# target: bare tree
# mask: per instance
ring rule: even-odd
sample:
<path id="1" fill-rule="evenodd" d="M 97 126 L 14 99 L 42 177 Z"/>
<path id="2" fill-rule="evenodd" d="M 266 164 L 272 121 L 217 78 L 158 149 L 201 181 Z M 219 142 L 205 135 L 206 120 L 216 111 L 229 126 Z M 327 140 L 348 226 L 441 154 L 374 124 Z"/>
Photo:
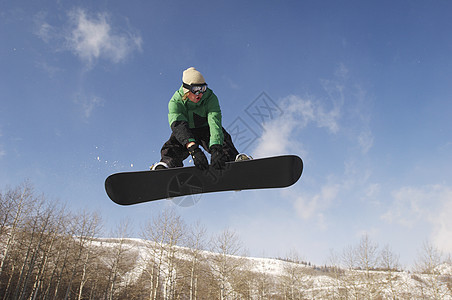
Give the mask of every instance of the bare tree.
<path id="1" fill-rule="evenodd" d="M 243 266 L 245 262 L 243 258 L 237 256 L 242 249 L 241 243 L 236 233 L 228 229 L 226 229 L 211 239 L 211 251 L 217 254 L 209 256 L 210 265 L 212 272 L 216 279 L 220 299 L 227 299 L 233 291 L 233 279 Z"/>
<path id="2" fill-rule="evenodd" d="M 207 241 L 206 240 L 206 229 L 199 221 L 190 227 L 187 236 L 187 244 L 189 251 L 190 256 L 189 267 L 189 300 L 197 300 L 198 285 L 198 281 L 200 269 L 200 262 L 203 258 L 203 252 L 205 249 Z"/>
<path id="3" fill-rule="evenodd" d="M 83 289 L 89 277 L 100 278 L 90 274 L 89 264 L 95 261 L 91 245 L 94 237 L 100 227 L 99 217 L 94 213 L 85 213 L 81 215 L 67 215 L 63 207 L 54 201 L 49 201 L 42 195 L 36 197 L 30 185 L 26 183 L 14 189 L 9 189 L 4 193 L 0 192 L 0 235 L 1 239 L 0 268 L 0 296 L 4 299 L 57 299 L 78 297 L 82 299 Z M 95 294 L 94 289 L 90 289 L 90 296 Z"/>
<path id="4" fill-rule="evenodd" d="M 157 299 L 161 288 L 163 295 L 161 296 L 165 299 L 172 298 L 176 290 L 177 274 L 177 254 L 180 250 L 179 246 L 183 244 L 185 235 L 186 225 L 173 209 L 167 209 L 147 223 L 142 232 L 142 237 L 150 242 L 148 247 L 149 253 L 148 267 L 145 271 L 149 275 L 151 288 L 150 299 Z"/>
<path id="5" fill-rule="evenodd" d="M 272 298 L 272 296 L 277 294 L 278 290 L 278 285 L 275 276 L 268 274 L 266 269 L 267 263 L 266 259 L 253 259 L 247 265 L 249 270 L 246 270 L 243 272 L 245 277 L 249 283 L 249 287 L 250 291 L 252 291 L 251 295 L 257 296 L 257 299 L 268 299 Z"/>
<path id="6" fill-rule="evenodd" d="M 441 266 L 444 262 L 444 254 L 436 247 L 432 244 L 426 240 L 423 244 L 422 249 L 415 263 L 415 269 L 418 273 L 430 275 L 429 276 L 425 276 L 423 280 L 418 281 L 418 288 L 421 294 L 425 297 L 430 297 L 433 299 L 445 299 L 447 295 L 452 297 L 446 283 L 441 281 L 441 271 L 440 273 Z"/>
<path id="7" fill-rule="evenodd" d="M 330 248 L 330 254 L 327 260 L 328 268 L 330 276 L 332 276 L 335 284 L 331 287 L 329 289 L 327 293 L 328 296 L 333 299 L 342 298 L 346 298 L 347 292 L 347 287 L 343 283 L 342 279 L 345 273 L 345 272 L 341 267 L 341 260 L 343 259 L 340 254 Z M 345 261 L 349 261 L 349 259 L 345 259 Z"/>
<path id="8" fill-rule="evenodd" d="M 366 272 L 366 276 L 370 278 L 370 271 L 376 268 L 378 261 L 379 257 L 378 252 L 378 245 L 370 240 L 369 236 L 366 234 L 362 236 L 362 237 L 356 251 L 358 262 L 358 267 Z"/>
<path id="9" fill-rule="evenodd" d="M 51 284 L 49 278 L 46 278 L 46 272 L 47 272 L 54 253 L 54 247 L 56 243 L 62 232 L 61 229 L 61 224 L 60 222 L 61 218 L 64 214 L 64 207 L 59 207 L 56 205 L 51 205 L 47 208 L 47 212 L 45 216 L 43 225 L 47 225 L 42 227 L 42 235 L 44 235 L 45 239 L 43 243 L 42 252 L 38 269 L 34 281 L 32 295 L 32 299 L 36 299 L 38 296 L 38 294 L 43 292 L 46 280 L 49 287 Z"/>
<path id="10" fill-rule="evenodd" d="M 32 203 L 33 189 L 28 183 L 24 183 L 19 187 L 13 190 L 9 189 L 2 197 L 2 207 L 6 210 L 2 212 L 2 223 L 1 227 L 2 231 L 2 236 L 6 233 L 6 241 L 0 263 L 0 277 L 4 271 L 5 262 L 8 260 L 9 255 L 18 233 L 18 230 L 25 221 L 27 215 L 31 210 Z"/>
<path id="11" fill-rule="evenodd" d="M 386 274 L 386 283 L 387 289 L 390 293 L 393 298 L 399 298 L 398 295 L 397 289 L 395 285 L 397 278 L 396 273 L 400 269 L 399 256 L 394 254 L 389 245 L 386 245 L 380 253 L 379 262 L 380 267 Z"/>
<path id="12" fill-rule="evenodd" d="M 73 250 L 73 240 L 75 232 L 73 228 L 75 227 L 74 222 L 76 218 L 73 214 L 65 214 L 59 218 L 58 222 L 61 232 L 57 240 L 55 245 L 55 249 L 53 267 L 50 276 L 50 282 L 53 283 L 53 297 L 50 293 L 52 292 L 51 285 L 49 284 L 46 290 L 44 298 L 48 298 L 49 297 L 54 298 L 63 297 L 63 295 L 59 296 L 61 285 L 65 278 L 64 278 L 69 271 L 70 265 L 69 258 Z"/>
<path id="13" fill-rule="evenodd" d="M 19 280 L 16 289 L 16 298 L 21 299 L 29 297 L 28 293 L 33 294 L 37 292 L 38 282 L 40 278 L 40 273 L 42 273 L 45 265 L 43 259 L 47 254 L 45 253 L 47 249 L 46 245 L 50 235 L 49 231 L 55 218 L 55 205 L 47 204 L 43 195 L 41 197 L 35 199 L 35 208 L 33 213 L 29 215 L 27 225 L 24 229 L 28 245 L 24 256 L 23 265 L 19 276 Z M 33 287 L 31 291 L 29 290 L 30 282 Z"/>
<path id="14" fill-rule="evenodd" d="M 95 235 L 99 232 L 100 228 L 100 216 L 96 213 L 89 213 L 85 211 L 78 215 L 75 221 L 73 231 L 74 229 L 73 239 L 74 241 L 73 246 L 75 251 L 73 257 L 71 257 L 72 265 L 71 275 L 66 289 L 66 293 L 64 299 L 70 298 L 72 290 L 72 285 L 75 278 L 80 269 L 79 268 L 79 262 L 83 261 L 85 265 L 87 263 L 87 259 L 83 260 L 84 254 L 89 253 L 89 248 L 92 242 Z"/>
<path id="15" fill-rule="evenodd" d="M 4 205 L 9 211 L 4 212 L 3 221 L 7 229 L 4 233 L 6 242 L 4 248 L 0 264 L 0 276 L 7 275 L 8 279 L 4 291 L 4 299 L 12 296 L 19 298 L 23 290 L 23 284 L 28 265 L 26 263 L 26 253 L 30 254 L 31 248 L 29 240 L 29 236 L 26 229 L 29 225 L 30 216 L 33 212 L 33 208 L 35 201 L 34 193 L 33 189 L 29 183 L 25 183 L 14 189 L 9 189 L 2 198 L 4 201 Z M 16 280 L 13 278 L 19 278 Z"/>
<path id="16" fill-rule="evenodd" d="M 365 233 L 361 238 L 357 246 L 346 246 L 343 251 L 341 256 L 342 264 L 347 270 L 342 279 L 341 293 L 348 295 L 349 293 L 353 297 L 357 298 L 370 297 L 377 297 L 381 292 L 381 286 L 372 275 L 371 271 L 375 269 L 378 265 L 379 259 L 378 245 L 370 240 L 369 236 Z"/>
<path id="17" fill-rule="evenodd" d="M 306 277 L 304 271 L 305 268 L 302 264 L 302 260 L 296 250 L 291 250 L 284 260 L 283 274 L 281 279 L 284 293 L 285 297 L 289 299 L 300 299 L 304 297 L 303 292 L 308 286 L 304 279 Z"/>
<path id="18" fill-rule="evenodd" d="M 109 278 L 109 287 L 106 293 L 108 295 L 108 299 L 114 299 L 116 287 L 119 281 L 118 279 L 124 279 L 126 273 L 132 269 L 133 265 L 127 260 L 127 256 L 131 250 L 131 246 L 126 243 L 126 239 L 130 236 L 129 229 L 129 221 L 122 221 L 119 225 L 115 234 L 114 235 L 116 242 L 114 246 L 111 250 L 111 256 L 107 258 L 107 265 L 109 270 L 110 270 L 108 278 Z"/>

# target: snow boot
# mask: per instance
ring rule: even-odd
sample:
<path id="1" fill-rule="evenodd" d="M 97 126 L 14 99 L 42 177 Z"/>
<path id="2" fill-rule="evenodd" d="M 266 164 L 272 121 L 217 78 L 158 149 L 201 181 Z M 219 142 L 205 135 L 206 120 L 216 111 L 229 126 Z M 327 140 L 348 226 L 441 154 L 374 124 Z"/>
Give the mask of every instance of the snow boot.
<path id="1" fill-rule="evenodd" d="M 241 153 L 237 155 L 235 159 L 235 162 L 250 160 L 254 159 L 251 157 L 253 156 L 246 155 L 248 154 Z"/>
<path id="2" fill-rule="evenodd" d="M 167 164 L 164 162 L 159 162 L 154 164 L 149 168 L 152 170 L 158 170 L 167 169 L 169 168 Z"/>

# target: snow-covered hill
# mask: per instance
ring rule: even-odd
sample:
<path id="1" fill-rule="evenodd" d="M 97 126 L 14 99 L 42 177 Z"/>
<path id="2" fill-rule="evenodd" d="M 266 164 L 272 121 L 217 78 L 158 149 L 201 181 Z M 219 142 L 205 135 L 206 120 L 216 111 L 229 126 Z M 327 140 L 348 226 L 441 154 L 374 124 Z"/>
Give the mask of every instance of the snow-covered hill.
<path id="1" fill-rule="evenodd" d="M 235 256 L 224 253 L 216 253 L 176 246 L 162 245 L 139 239 L 96 239 L 93 243 L 94 248 L 111 249 L 110 253 L 120 253 L 114 250 L 122 249 L 122 256 L 117 259 L 133 262 L 133 266 L 125 268 L 123 272 L 118 269 L 119 286 L 142 285 L 146 289 L 151 289 L 148 295 L 157 294 L 161 297 L 169 299 L 177 295 L 183 299 L 196 296 L 201 299 L 209 299 L 213 297 L 220 299 L 348 299 L 452 299 L 452 264 L 446 263 L 437 266 L 432 274 L 421 274 L 402 271 L 345 270 L 336 266 L 317 267 L 294 261 L 286 261 L 279 259 Z"/>

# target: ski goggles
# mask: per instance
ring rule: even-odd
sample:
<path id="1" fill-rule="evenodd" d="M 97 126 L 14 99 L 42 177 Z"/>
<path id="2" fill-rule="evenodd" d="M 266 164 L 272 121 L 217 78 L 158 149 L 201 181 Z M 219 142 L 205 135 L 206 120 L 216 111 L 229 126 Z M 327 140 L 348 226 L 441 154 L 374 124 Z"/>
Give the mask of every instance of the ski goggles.
<path id="1" fill-rule="evenodd" d="M 183 83 L 183 87 L 187 89 L 191 92 L 196 95 L 200 95 L 198 94 L 203 93 L 207 90 L 207 85 L 206 83 L 202 84 L 195 84 L 189 85 L 185 83 Z"/>

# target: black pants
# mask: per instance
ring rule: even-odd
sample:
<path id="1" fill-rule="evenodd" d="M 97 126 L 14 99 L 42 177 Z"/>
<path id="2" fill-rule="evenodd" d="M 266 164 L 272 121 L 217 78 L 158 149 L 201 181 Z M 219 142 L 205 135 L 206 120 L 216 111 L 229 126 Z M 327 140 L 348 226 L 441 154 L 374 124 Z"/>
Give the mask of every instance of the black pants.
<path id="1" fill-rule="evenodd" d="M 190 155 L 185 145 L 180 144 L 177 140 L 173 133 L 169 139 L 163 146 L 161 150 L 161 161 L 166 163 L 170 168 L 183 166 L 183 161 Z M 206 151 L 210 153 L 209 146 L 210 134 L 209 127 L 204 127 L 191 129 L 195 137 L 196 143 L 202 146 Z M 223 147 L 223 151 L 227 159 L 226 161 L 234 161 L 236 156 L 239 154 L 237 150 L 233 144 L 232 139 L 229 133 L 223 128 L 224 140 Z"/>

